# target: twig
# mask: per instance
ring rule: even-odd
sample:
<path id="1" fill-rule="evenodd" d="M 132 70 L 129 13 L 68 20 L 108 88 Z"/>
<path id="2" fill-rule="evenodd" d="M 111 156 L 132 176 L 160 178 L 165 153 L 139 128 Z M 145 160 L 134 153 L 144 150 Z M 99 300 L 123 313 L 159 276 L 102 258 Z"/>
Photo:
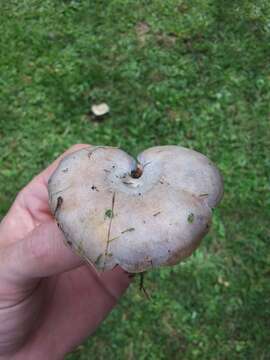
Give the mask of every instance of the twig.
<path id="1" fill-rule="evenodd" d="M 114 212 L 115 198 L 115 193 L 114 191 L 112 198 L 111 214 L 110 219 L 108 230 L 107 237 L 106 247 L 104 255 L 104 260 L 103 271 L 105 270 L 106 260 L 108 254 L 108 250 L 110 241 L 110 237 L 112 221 L 114 216 Z"/>

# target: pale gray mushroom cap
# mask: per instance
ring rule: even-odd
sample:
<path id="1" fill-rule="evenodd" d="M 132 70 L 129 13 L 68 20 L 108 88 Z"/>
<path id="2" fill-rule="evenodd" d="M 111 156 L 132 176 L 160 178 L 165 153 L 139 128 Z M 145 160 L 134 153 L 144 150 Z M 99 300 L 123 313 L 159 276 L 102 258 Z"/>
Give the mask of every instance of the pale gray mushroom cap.
<path id="1" fill-rule="evenodd" d="M 148 149 L 138 156 L 139 168 L 136 161 L 122 150 L 110 147 L 96 147 L 90 146 L 73 153 L 64 158 L 49 180 L 49 196 L 51 210 L 64 234 L 67 242 L 78 254 L 101 270 L 111 269 L 118 264 L 128 272 L 140 272 L 155 267 L 176 264 L 194 251 L 209 228 L 211 220 L 211 208 L 215 207 L 223 196 L 223 182 L 218 170 L 207 157 L 195 151 L 177 146 L 161 146 Z"/>

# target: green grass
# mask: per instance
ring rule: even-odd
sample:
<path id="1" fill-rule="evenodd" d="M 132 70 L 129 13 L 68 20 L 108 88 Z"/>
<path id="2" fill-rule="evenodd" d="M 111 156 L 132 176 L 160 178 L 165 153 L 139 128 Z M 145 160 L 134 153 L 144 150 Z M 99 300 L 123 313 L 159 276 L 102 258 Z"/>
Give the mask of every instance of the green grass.
<path id="1" fill-rule="evenodd" d="M 225 196 L 219 209 L 215 211 L 212 229 L 197 252 L 187 261 L 172 268 L 153 271 L 147 275 L 145 284 L 151 296 L 150 302 L 138 291 L 138 282 L 133 285 L 117 307 L 93 337 L 86 341 L 69 359 L 253 359 L 270 359 L 270 267 L 269 238 L 270 198 L 269 194 L 270 154 L 270 6 L 269 0 L 152 0 L 69 1 L 37 0 L 9 0 L 0 3 L 0 145 L 0 216 L 5 214 L 19 189 L 70 145 L 80 142 L 118 146 L 134 155 L 152 145 L 177 144 L 193 148 L 209 156 L 221 168 L 225 183 Z M 92 123 L 88 116 L 91 104 L 106 101 L 111 109 L 110 117 L 101 123 Z"/>

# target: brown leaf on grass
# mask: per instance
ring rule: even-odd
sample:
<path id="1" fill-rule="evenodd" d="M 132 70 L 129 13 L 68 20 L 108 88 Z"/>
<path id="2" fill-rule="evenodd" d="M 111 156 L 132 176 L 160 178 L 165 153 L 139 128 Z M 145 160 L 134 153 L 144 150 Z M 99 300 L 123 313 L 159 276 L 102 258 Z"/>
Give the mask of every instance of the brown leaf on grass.
<path id="1" fill-rule="evenodd" d="M 174 46 L 177 40 L 177 35 L 173 33 L 166 34 L 162 33 L 160 33 L 156 35 L 157 43 L 161 46 L 170 47 Z"/>
<path id="2" fill-rule="evenodd" d="M 32 77 L 31 77 L 27 75 L 23 75 L 22 77 L 22 81 L 26 84 L 31 84 L 32 82 Z"/>
<path id="3" fill-rule="evenodd" d="M 177 10 L 182 13 L 184 13 L 188 11 L 189 10 L 189 6 L 187 4 L 183 3 L 181 3 L 181 4 L 177 6 Z"/>
<path id="4" fill-rule="evenodd" d="M 138 38 L 139 42 L 143 45 L 145 44 L 146 39 L 147 35 L 146 35 L 150 30 L 150 26 L 145 22 L 138 22 L 135 28 Z"/>

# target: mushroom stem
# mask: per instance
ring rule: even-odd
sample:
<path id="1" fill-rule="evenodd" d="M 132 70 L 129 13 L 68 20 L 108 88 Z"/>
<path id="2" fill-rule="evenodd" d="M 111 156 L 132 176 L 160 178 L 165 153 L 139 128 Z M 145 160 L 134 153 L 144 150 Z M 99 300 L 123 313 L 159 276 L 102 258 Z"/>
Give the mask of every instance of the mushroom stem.
<path id="1" fill-rule="evenodd" d="M 142 176 L 143 170 L 143 166 L 139 163 L 137 163 L 137 165 L 136 169 L 132 170 L 131 173 L 131 177 L 134 178 L 140 178 Z"/>

